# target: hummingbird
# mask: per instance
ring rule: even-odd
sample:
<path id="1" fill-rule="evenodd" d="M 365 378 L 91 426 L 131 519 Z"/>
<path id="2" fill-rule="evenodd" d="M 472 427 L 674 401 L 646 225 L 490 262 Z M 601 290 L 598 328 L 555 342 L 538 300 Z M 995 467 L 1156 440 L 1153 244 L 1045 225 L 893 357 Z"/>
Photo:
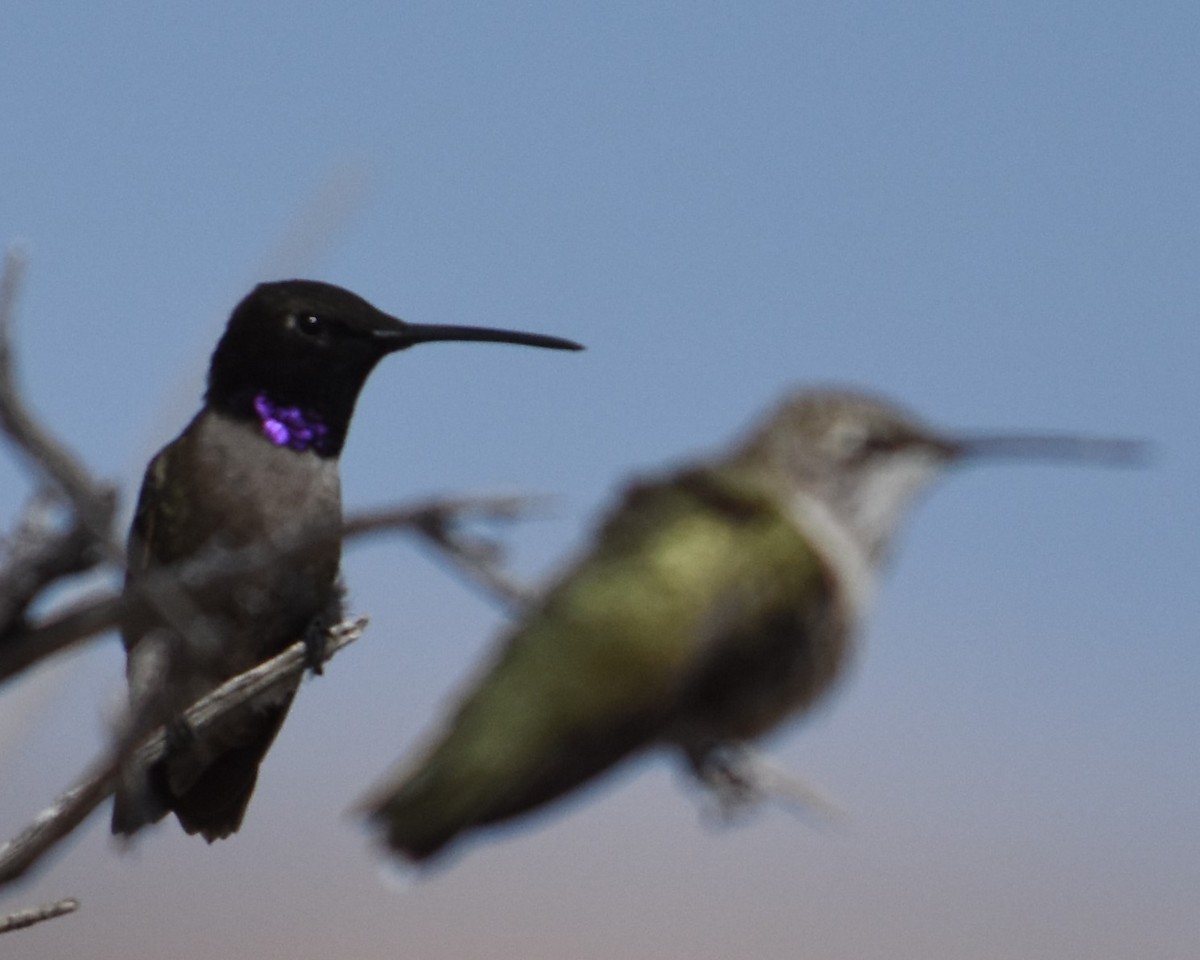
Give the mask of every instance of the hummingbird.
<path id="1" fill-rule="evenodd" d="M 391 850 L 414 863 L 433 857 L 462 835 L 528 813 L 575 789 L 631 756 L 658 746 L 679 753 L 696 777 L 732 807 L 763 795 L 753 778 L 748 744 L 820 702 L 843 675 L 891 543 L 914 500 L 945 468 L 985 458 L 1032 458 L 1123 463 L 1137 458 L 1137 443 L 1066 436 L 959 436 L 936 431 L 888 401 L 848 389 L 795 391 L 722 455 L 629 484 L 588 547 L 529 608 L 502 641 L 442 728 L 358 807 Z"/>
<path id="2" fill-rule="evenodd" d="M 571 340 L 510 330 L 408 323 L 384 313 L 350 291 L 327 283 L 300 279 L 258 284 L 235 308 L 212 356 L 202 408 L 177 438 L 157 453 L 146 469 L 127 544 L 126 595 L 136 595 L 148 574 L 198 558 L 278 545 L 281 557 L 227 583 L 159 591 L 147 603 L 133 604 L 122 624 L 133 727 L 144 731 L 164 723 L 170 733 L 166 755 L 147 769 L 129 763 L 118 779 L 111 824 L 113 833 L 128 835 L 173 811 L 185 831 L 215 841 L 239 829 L 262 762 L 290 707 L 300 679 L 251 703 L 202 744 L 177 719 L 183 710 L 227 680 L 305 638 L 316 670 L 325 629 L 341 619 L 343 590 L 339 582 L 341 511 L 339 461 L 357 398 L 372 369 L 388 354 L 434 341 L 488 341 L 564 350 L 583 349 Z"/>

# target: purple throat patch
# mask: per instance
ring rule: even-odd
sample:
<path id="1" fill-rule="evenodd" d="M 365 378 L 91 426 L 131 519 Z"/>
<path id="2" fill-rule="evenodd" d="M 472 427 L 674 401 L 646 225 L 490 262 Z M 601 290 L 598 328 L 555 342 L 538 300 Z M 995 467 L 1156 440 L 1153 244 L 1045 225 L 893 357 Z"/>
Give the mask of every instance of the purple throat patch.
<path id="1" fill-rule="evenodd" d="M 327 425 L 315 416 L 307 415 L 300 407 L 279 405 L 274 403 L 264 391 L 254 396 L 253 405 L 260 421 L 263 434 L 273 445 L 286 447 L 299 453 L 311 449 L 321 454 L 331 452 Z"/>

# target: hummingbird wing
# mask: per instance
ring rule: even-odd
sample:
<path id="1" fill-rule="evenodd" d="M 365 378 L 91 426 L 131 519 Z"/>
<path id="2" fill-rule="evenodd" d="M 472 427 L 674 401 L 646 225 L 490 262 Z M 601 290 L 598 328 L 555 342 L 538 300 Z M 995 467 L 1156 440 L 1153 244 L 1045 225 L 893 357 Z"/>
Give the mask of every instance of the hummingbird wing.
<path id="1" fill-rule="evenodd" d="M 178 502 L 183 484 L 170 482 L 180 469 L 181 447 L 186 442 L 183 436 L 161 450 L 147 465 L 127 540 L 125 585 L 127 591 L 153 568 L 167 565 L 188 554 L 188 548 L 197 546 L 193 537 L 188 536 L 186 504 Z M 161 622 L 148 610 L 135 609 L 124 616 L 120 631 L 127 658 L 126 671 L 129 683 L 133 727 L 144 732 L 169 720 L 175 712 L 189 705 L 169 693 L 171 669 L 165 644 L 145 641 Z M 172 793 L 165 782 L 165 760 L 149 770 L 129 764 L 121 773 L 115 793 L 111 824 L 113 833 L 130 835 L 146 825 L 162 818 L 171 807 Z"/>
<path id="2" fill-rule="evenodd" d="M 153 567 L 171 563 L 187 552 L 184 545 L 192 538 L 185 537 L 180 523 L 186 519 L 186 514 L 175 501 L 181 494 L 177 485 L 170 482 L 173 462 L 177 456 L 177 443 L 165 447 L 149 463 L 144 475 L 126 545 L 126 583 L 135 580 Z"/>
<path id="3" fill-rule="evenodd" d="M 675 730 L 689 727 L 696 704 L 718 717 L 719 670 L 751 662 L 780 643 L 782 622 L 792 644 L 801 625 L 794 612 L 798 598 L 828 589 L 826 570 L 759 476 L 726 468 L 700 468 L 657 482 L 634 485 L 602 526 L 595 547 L 567 571 L 509 637 L 430 748 L 364 804 L 392 847 L 416 860 L 430 856 L 463 830 L 516 816 L 569 791 L 641 748 L 675 737 Z"/>
<path id="4" fill-rule="evenodd" d="M 244 615 L 235 590 L 224 584 L 203 594 L 178 592 L 156 598 L 170 607 L 134 611 L 122 625 L 135 726 L 144 730 L 169 721 L 224 680 L 301 635 L 308 612 L 302 610 L 289 624 L 290 611 L 275 619 Z M 237 712 L 201 745 L 181 737 L 151 769 L 126 768 L 114 796 L 112 832 L 130 834 L 173 810 L 188 833 L 201 833 L 209 842 L 237 831 L 254 788 L 260 764 L 278 732 L 299 685 L 299 678 Z M 212 543 L 226 500 L 202 500 L 188 481 L 198 466 L 194 432 L 190 428 L 152 460 L 146 470 L 127 545 L 126 589 L 153 570 L 200 556 Z M 207 659 L 189 648 L 188 625 L 215 631 L 225 650 L 206 647 Z M 335 589 L 320 622 L 335 622 L 340 612 L 341 594 Z M 163 630 L 167 622 L 181 637 Z M 285 571 L 297 565 L 279 561 Z M 336 556 L 328 573 L 336 571 Z"/>
<path id="5" fill-rule="evenodd" d="M 212 536 L 211 519 L 203 516 L 195 509 L 194 484 L 189 474 L 198 469 L 194 448 L 194 432 L 199 420 L 198 416 L 177 439 L 160 450 L 149 463 L 144 474 L 127 544 L 127 569 L 130 577 L 136 577 L 154 566 L 166 565 L 190 557 Z"/>
<path id="6" fill-rule="evenodd" d="M 155 568 L 167 566 L 194 557 L 212 537 L 213 529 L 211 518 L 203 516 L 191 501 L 189 475 L 195 468 L 191 447 L 191 434 L 186 430 L 176 440 L 162 449 L 149 463 L 144 474 L 126 544 L 126 568 L 125 583 L 127 589 Z M 122 641 L 128 654 L 146 634 L 161 624 L 161 619 L 148 610 L 140 610 L 125 618 L 121 626 Z M 184 620 L 189 610 L 171 611 Z"/>

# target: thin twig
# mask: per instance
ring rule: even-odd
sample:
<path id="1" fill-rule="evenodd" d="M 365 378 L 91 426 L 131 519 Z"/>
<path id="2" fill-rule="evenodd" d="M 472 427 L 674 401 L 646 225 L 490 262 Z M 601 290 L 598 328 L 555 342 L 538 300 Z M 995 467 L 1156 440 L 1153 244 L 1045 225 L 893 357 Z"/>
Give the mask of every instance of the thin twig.
<path id="1" fill-rule="evenodd" d="M 431 516 L 442 516 L 455 523 L 471 520 L 491 522 L 511 522 L 527 518 L 548 502 L 549 498 L 543 495 L 465 495 L 463 496 L 430 498 L 405 505 L 358 512 L 345 519 L 342 530 L 343 537 L 348 540 L 424 522 Z"/>
<path id="2" fill-rule="evenodd" d="M 429 545 L 438 550 L 471 583 L 511 610 L 521 609 L 532 597 L 534 592 L 506 573 L 503 566 L 504 552 L 495 541 L 483 538 L 470 538 L 457 529 L 465 520 L 510 521 L 527 516 L 547 501 L 545 497 L 512 496 L 491 498 L 467 498 L 436 500 L 409 509 L 403 514 L 382 512 L 360 515 L 346 524 L 347 536 L 389 528 L 399 519 Z"/>
<path id="3" fill-rule="evenodd" d="M 495 541 L 479 538 L 470 538 L 457 531 L 445 517 L 430 515 L 414 529 L 431 545 L 436 548 L 470 581 L 481 587 L 513 612 L 518 611 L 533 598 L 534 592 L 505 573 L 501 564 L 502 550 Z"/>
<path id="4" fill-rule="evenodd" d="M 68 897 L 55 902 L 11 913 L 0 919 L 0 934 L 29 927 L 39 923 L 75 912 L 81 906 L 76 898 Z"/>
<path id="5" fill-rule="evenodd" d="M 114 790 L 118 772 L 129 751 L 118 745 L 89 767 L 83 776 L 33 819 L 28 826 L 0 848 L 0 887 L 20 877 L 57 843 L 71 832 Z M 183 720 L 199 740 L 220 723 L 224 716 L 270 689 L 298 676 L 309 664 L 307 648 L 303 641 L 298 641 L 273 658 L 227 681 L 183 713 Z M 329 658 L 361 636 L 367 624 L 366 617 L 339 624 L 330 629 L 326 653 Z M 168 734 L 159 727 L 136 748 L 134 762 L 141 766 L 150 766 L 165 754 Z"/>

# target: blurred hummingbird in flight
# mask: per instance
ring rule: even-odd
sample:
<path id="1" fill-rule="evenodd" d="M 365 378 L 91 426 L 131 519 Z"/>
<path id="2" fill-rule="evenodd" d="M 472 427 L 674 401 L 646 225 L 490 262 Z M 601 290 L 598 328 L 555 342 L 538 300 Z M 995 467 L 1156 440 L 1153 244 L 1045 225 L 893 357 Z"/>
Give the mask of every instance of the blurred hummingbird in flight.
<path id="1" fill-rule="evenodd" d="M 594 778 L 629 756 L 657 745 L 675 749 L 727 807 L 762 795 L 746 745 L 808 709 L 829 692 L 844 670 L 890 544 L 913 501 L 945 468 L 986 458 L 1047 458 L 1066 461 L 1122 463 L 1137 459 L 1141 446 L 1132 442 L 1064 436 L 956 436 L 933 430 L 887 401 L 847 390 L 804 390 L 790 396 L 725 454 L 631 486 L 602 523 L 592 544 L 520 618 L 441 730 L 359 807 L 392 850 L 415 862 L 432 857 L 461 835 L 530 812 Z"/>
<path id="2" fill-rule="evenodd" d="M 212 553 L 278 545 L 281 555 L 230 583 L 176 589 L 133 607 L 122 625 L 133 722 L 137 730 L 168 723 L 168 753 L 147 769 L 130 762 L 119 776 L 112 816 L 112 832 L 127 835 L 173 811 L 188 834 L 201 833 L 210 843 L 239 829 L 263 759 L 286 716 L 300 679 L 253 701 L 203 743 L 178 726 L 181 711 L 231 677 L 275 655 L 300 638 L 308 641 L 317 667 L 323 632 L 341 618 L 340 553 L 341 507 L 339 461 L 358 395 L 372 369 L 388 354 L 433 341 L 487 341 L 566 350 L 583 349 L 571 340 L 509 330 L 414 324 L 389 316 L 346 289 L 308 279 L 260 284 L 236 306 L 212 357 L 203 407 L 186 428 L 148 463 L 128 540 L 126 593 L 135 595 L 147 574 Z"/>

